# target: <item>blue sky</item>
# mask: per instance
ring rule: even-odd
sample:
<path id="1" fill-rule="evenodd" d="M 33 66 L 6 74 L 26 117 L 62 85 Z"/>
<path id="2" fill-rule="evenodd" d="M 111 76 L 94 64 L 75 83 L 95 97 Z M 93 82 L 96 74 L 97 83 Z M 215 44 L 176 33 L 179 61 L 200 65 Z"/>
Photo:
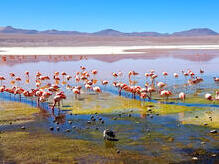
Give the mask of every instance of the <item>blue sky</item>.
<path id="1" fill-rule="evenodd" d="M 92 32 L 108 28 L 111 28 L 126 32 L 138 31 L 136 32 L 145 31 L 172 32 L 200 27 L 207 27 L 219 32 L 219 0 L 0 0 L 0 26 L 4 26 L 9 25 L 20 28 L 35 29 L 42 30 L 49 29 L 72 30 Z"/>

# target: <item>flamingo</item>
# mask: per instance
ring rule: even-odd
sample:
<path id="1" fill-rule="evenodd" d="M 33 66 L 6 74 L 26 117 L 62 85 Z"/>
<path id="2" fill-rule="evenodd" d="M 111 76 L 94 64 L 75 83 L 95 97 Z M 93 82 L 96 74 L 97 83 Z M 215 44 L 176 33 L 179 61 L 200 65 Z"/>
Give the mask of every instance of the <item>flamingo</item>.
<path id="1" fill-rule="evenodd" d="M 52 109 L 54 112 L 54 108 L 57 103 L 58 103 L 59 108 L 60 106 L 60 101 L 64 99 L 66 99 L 66 94 L 65 96 L 64 92 L 60 92 L 58 93 L 57 93 L 53 99 L 53 104 Z"/>
<path id="2" fill-rule="evenodd" d="M 80 95 L 80 89 L 76 88 L 72 88 L 74 89 L 72 90 L 75 95 L 75 98 L 77 98 L 77 95 Z"/>
<path id="3" fill-rule="evenodd" d="M 160 92 L 160 96 L 162 97 L 166 97 L 166 100 L 168 100 L 169 96 L 173 95 L 172 94 L 172 92 L 167 90 L 164 90 Z"/>
<path id="4" fill-rule="evenodd" d="M 213 78 L 215 82 L 219 82 L 219 78 L 217 77 L 213 77 Z"/>
<path id="5" fill-rule="evenodd" d="M 219 100 L 219 91 L 216 91 L 215 100 Z"/>
<path id="6" fill-rule="evenodd" d="M 167 72 L 163 72 L 162 74 L 164 77 L 168 76 L 168 73 Z"/>
<path id="7" fill-rule="evenodd" d="M 164 86 L 166 86 L 166 84 L 162 82 L 158 82 L 157 85 L 161 90 Z"/>
<path id="8" fill-rule="evenodd" d="M 5 77 L 1 76 L 0 75 L 1 87 L 2 85 L 2 81 L 6 80 Z"/>
<path id="9" fill-rule="evenodd" d="M 94 88 L 93 86 L 93 91 L 97 93 L 101 93 L 101 91 L 100 87 L 96 86 Z"/>
<path id="10" fill-rule="evenodd" d="M 185 101 L 186 95 L 184 92 L 180 92 L 179 94 L 179 98 L 183 101 Z"/>
<path id="11" fill-rule="evenodd" d="M 212 95 L 210 93 L 206 93 L 205 95 L 205 99 L 209 100 L 210 101 L 214 100 L 213 99 Z"/>
<path id="12" fill-rule="evenodd" d="M 175 78 L 178 78 L 180 76 L 176 73 L 173 74 Z"/>

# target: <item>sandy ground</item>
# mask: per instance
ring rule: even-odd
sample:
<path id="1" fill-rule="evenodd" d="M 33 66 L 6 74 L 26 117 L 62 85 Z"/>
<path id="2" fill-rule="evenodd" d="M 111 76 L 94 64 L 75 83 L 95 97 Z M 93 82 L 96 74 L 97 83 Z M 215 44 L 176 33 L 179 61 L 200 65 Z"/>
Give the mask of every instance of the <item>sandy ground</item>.
<path id="1" fill-rule="evenodd" d="M 147 50 L 217 50 L 219 49 L 219 45 L 165 45 L 167 46 L 161 45 L 151 45 L 149 46 L 97 46 L 77 47 L 1 47 L 0 50 L 0 55 L 97 55 L 128 54 L 132 54 L 147 53 Z"/>

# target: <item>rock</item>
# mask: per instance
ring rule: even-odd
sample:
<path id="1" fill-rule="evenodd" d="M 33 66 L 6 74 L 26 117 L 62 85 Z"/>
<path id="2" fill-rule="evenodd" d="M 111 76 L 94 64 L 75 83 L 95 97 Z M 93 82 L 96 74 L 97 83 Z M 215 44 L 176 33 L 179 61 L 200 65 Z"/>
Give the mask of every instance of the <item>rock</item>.
<path id="1" fill-rule="evenodd" d="M 192 157 L 192 160 L 198 160 L 198 158 L 196 157 Z"/>
<path id="2" fill-rule="evenodd" d="M 24 130 L 26 129 L 25 126 L 22 126 L 21 129 Z"/>
<path id="3" fill-rule="evenodd" d="M 153 118 L 153 115 L 150 115 L 150 118 Z"/>
<path id="4" fill-rule="evenodd" d="M 65 132 L 70 132 L 70 129 L 66 129 Z"/>
<path id="5" fill-rule="evenodd" d="M 105 140 L 113 141 L 117 141 L 119 140 L 115 139 L 115 134 L 112 130 L 108 129 L 107 129 L 103 131 L 103 136 Z"/>
<path id="6" fill-rule="evenodd" d="M 201 142 L 202 145 L 207 143 L 205 142 Z"/>
<path id="7" fill-rule="evenodd" d="M 87 124 L 91 124 L 91 121 L 87 121 Z"/>
<path id="8" fill-rule="evenodd" d="M 59 131 L 61 129 L 58 127 L 56 127 L 56 130 Z"/>
<path id="9" fill-rule="evenodd" d="M 217 133 L 217 130 L 211 130 L 210 133 L 214 133 L 213 134 Z"/>
<path id="10" fill-rule="evenodd" d="M 117 120 L 117 118 L 115 117 L 111 118 L 114 120 Z"/>
<path id="11" fill-rule="evenodd" d="M 50 127 L 50 130 L 53 131 L 55 129 L 52 127 Z"/>
<path id="12" fill-rule="evenodd" d="M 72 126 L 73 129 L 76 129 L 76 126 Z"/>
<path id="13" fill-rule="evenodd" d="M 213 157 L 214 157 L 218 156 L 215 154 L 210 155 Z"/>
<path id="14" fill-rule="evenodd" d="M 68 121 L 69 124 L 72 124 L 72 121 Z"/>

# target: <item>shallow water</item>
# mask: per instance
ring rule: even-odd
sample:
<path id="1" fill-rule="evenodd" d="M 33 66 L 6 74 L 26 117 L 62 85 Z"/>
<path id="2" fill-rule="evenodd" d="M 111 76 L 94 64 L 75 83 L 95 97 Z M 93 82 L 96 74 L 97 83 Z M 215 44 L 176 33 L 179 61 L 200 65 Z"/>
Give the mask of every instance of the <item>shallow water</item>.
<path id="1" fill-rule="evenodd" d="M 27 123 L 25 125 L 31 127 L 39 127 L 47 130 L 55 135 L 63 135 L 75 139 L 81 139 L 86 140 L 100 144 L 105 148 L 111 146 L 123 150 L 136 151 L 141 154 L 145 154 L 151 156 L 160 156 L 171 161 L 175 162 L 191 160 L 191 157 L 201 149 L 206 153 L 197 155 L 202 160 L 212 159 L 211 154 L 218 154 L 214 160 L 218 160 L 219 148 L 218 134 L 210 134 L 209 132 L 214 128 L 218 129 L 218 126 L 204 126 L 203 124 L 208 121 L 209 115 L 213 117 L 212 122 L 218 125 L 218 107 L 206 106 L 208 107 L 201 107 L 194 111 L 187 107 L 183 107 L 183 112 L 169 113 L 157 115 L 160 108 L 156 109 L 152 106 L 152 112 L 147 112 L 147 102 L 134 102 L 128 99 L 123 100 L 118 98 L 115 94 L 117 94 L 117 90 L 111 86 L 101 88 L 109 93 L 97 95 L 84 93 L 81 95 L 79 100 L 76 100 L 71 92 L 65 89 L 65 84 L 62 88 L 68 96 L 68 99 L 64 101 L 60 112 L 57 108 L 53 114 L 47 103 L 41 103 L 40 107 L 50 113 L 48 117 L 43 117 L 38 113 L 35 122 Z M 4 75 L 8 79 L 10 79 L 8 73 L 13 72 L 25 80 L 24 71 L 30 71 L 30 77 L 35 77 L 35 73 L 39 71 L 45 75 L 51 75 L 56 71 L 64 71 L 71 75 L 80 70 L 81 64 L 89 69 L 87 70 L 98 69 L 98 74 L 95 78 L 101 80 L 108 80 L 111 82 L 115 80 L 112 76 L 112 72 L 122 71 L 124 75 L 118 79 L 127 83 L 128 79 L 127 73 L 131 70 L 141 73 L 133 80 L 139 81 L 137 85 L 143 86 L 146 80 L 143 74 L 153 68 L 159 76 L 157 81 L 162 81 L 168 84 L 169 88 L 175 93 L 183 90 L 187 93 L 193 94 L 198 88 L 202 88 L 201 97 L 206 92 L 213 93 L 215 89 L 219 89 L 219 85 L 212 80 L 214 76 L 219 77 L 219 57 L 206 61 L 191 61 L 169 57 L 166 58 L 148 59 L 124 59 L 111 63 L 93 59 L 74 61 L 41 62 L 16 63 L 12 65 L 0 65 L 0 75 Z M 187 80 L 181 73 L 181 70 L 186 70 L 188 69 L 192 70 L 204 79 L 204 82 L 197 86 L 182 87 Z M 103 141 L 102 133 L 105 128 L 109 128 L 114 130 L 119 140 L 112 145 Z M 10 96 L 7 94 L 0 94 L 1 101 L 15 101 L 28 104 L 37 107 L 37 102 L 23 98 L 20 100 L 18 96 Z M 29 84 L 23 83 L 17 84 L 27 89 L 34 88 L 36 78 L 32 78 Z M 97 120 L 93 121 L 89 125 L 87 122 L 90 118 L 89 109 L 93 109 L 91 113 Z M 92 112 L 102 109 L 107 111 L 96 115 Z M 173 73 L 177 72 L 181 76 L 174 80 Z M 170 75 L 165 78 L 161 75 L 164 70 Z M 84 111 L 84 114 L 69 114 L 78 110 L 78 111 Z M 202 76 L 199 72 L 201 67 L 205 72 Z M 9 87 L 10 80 L 2 82 Z M 72 80 L 69 84 L 73 85 L 79 85 Z M 8 128 L 8 125 L 3 125 L 0 130 Z M 175 84 L 179 85 L 179 88 L 172 89 Z M 49 127 L 54 127 L 54 131 L 49 131 Z M 55 130 L 57 126 L 61 127 L 59 131 Z M 103 124 L 98 119 L 100 118 L 104 120 Z M 202 116 L 209 112 L 211 113 L 204 117 Z M 69 128 L 70 132 L 65 131 Z"/>

